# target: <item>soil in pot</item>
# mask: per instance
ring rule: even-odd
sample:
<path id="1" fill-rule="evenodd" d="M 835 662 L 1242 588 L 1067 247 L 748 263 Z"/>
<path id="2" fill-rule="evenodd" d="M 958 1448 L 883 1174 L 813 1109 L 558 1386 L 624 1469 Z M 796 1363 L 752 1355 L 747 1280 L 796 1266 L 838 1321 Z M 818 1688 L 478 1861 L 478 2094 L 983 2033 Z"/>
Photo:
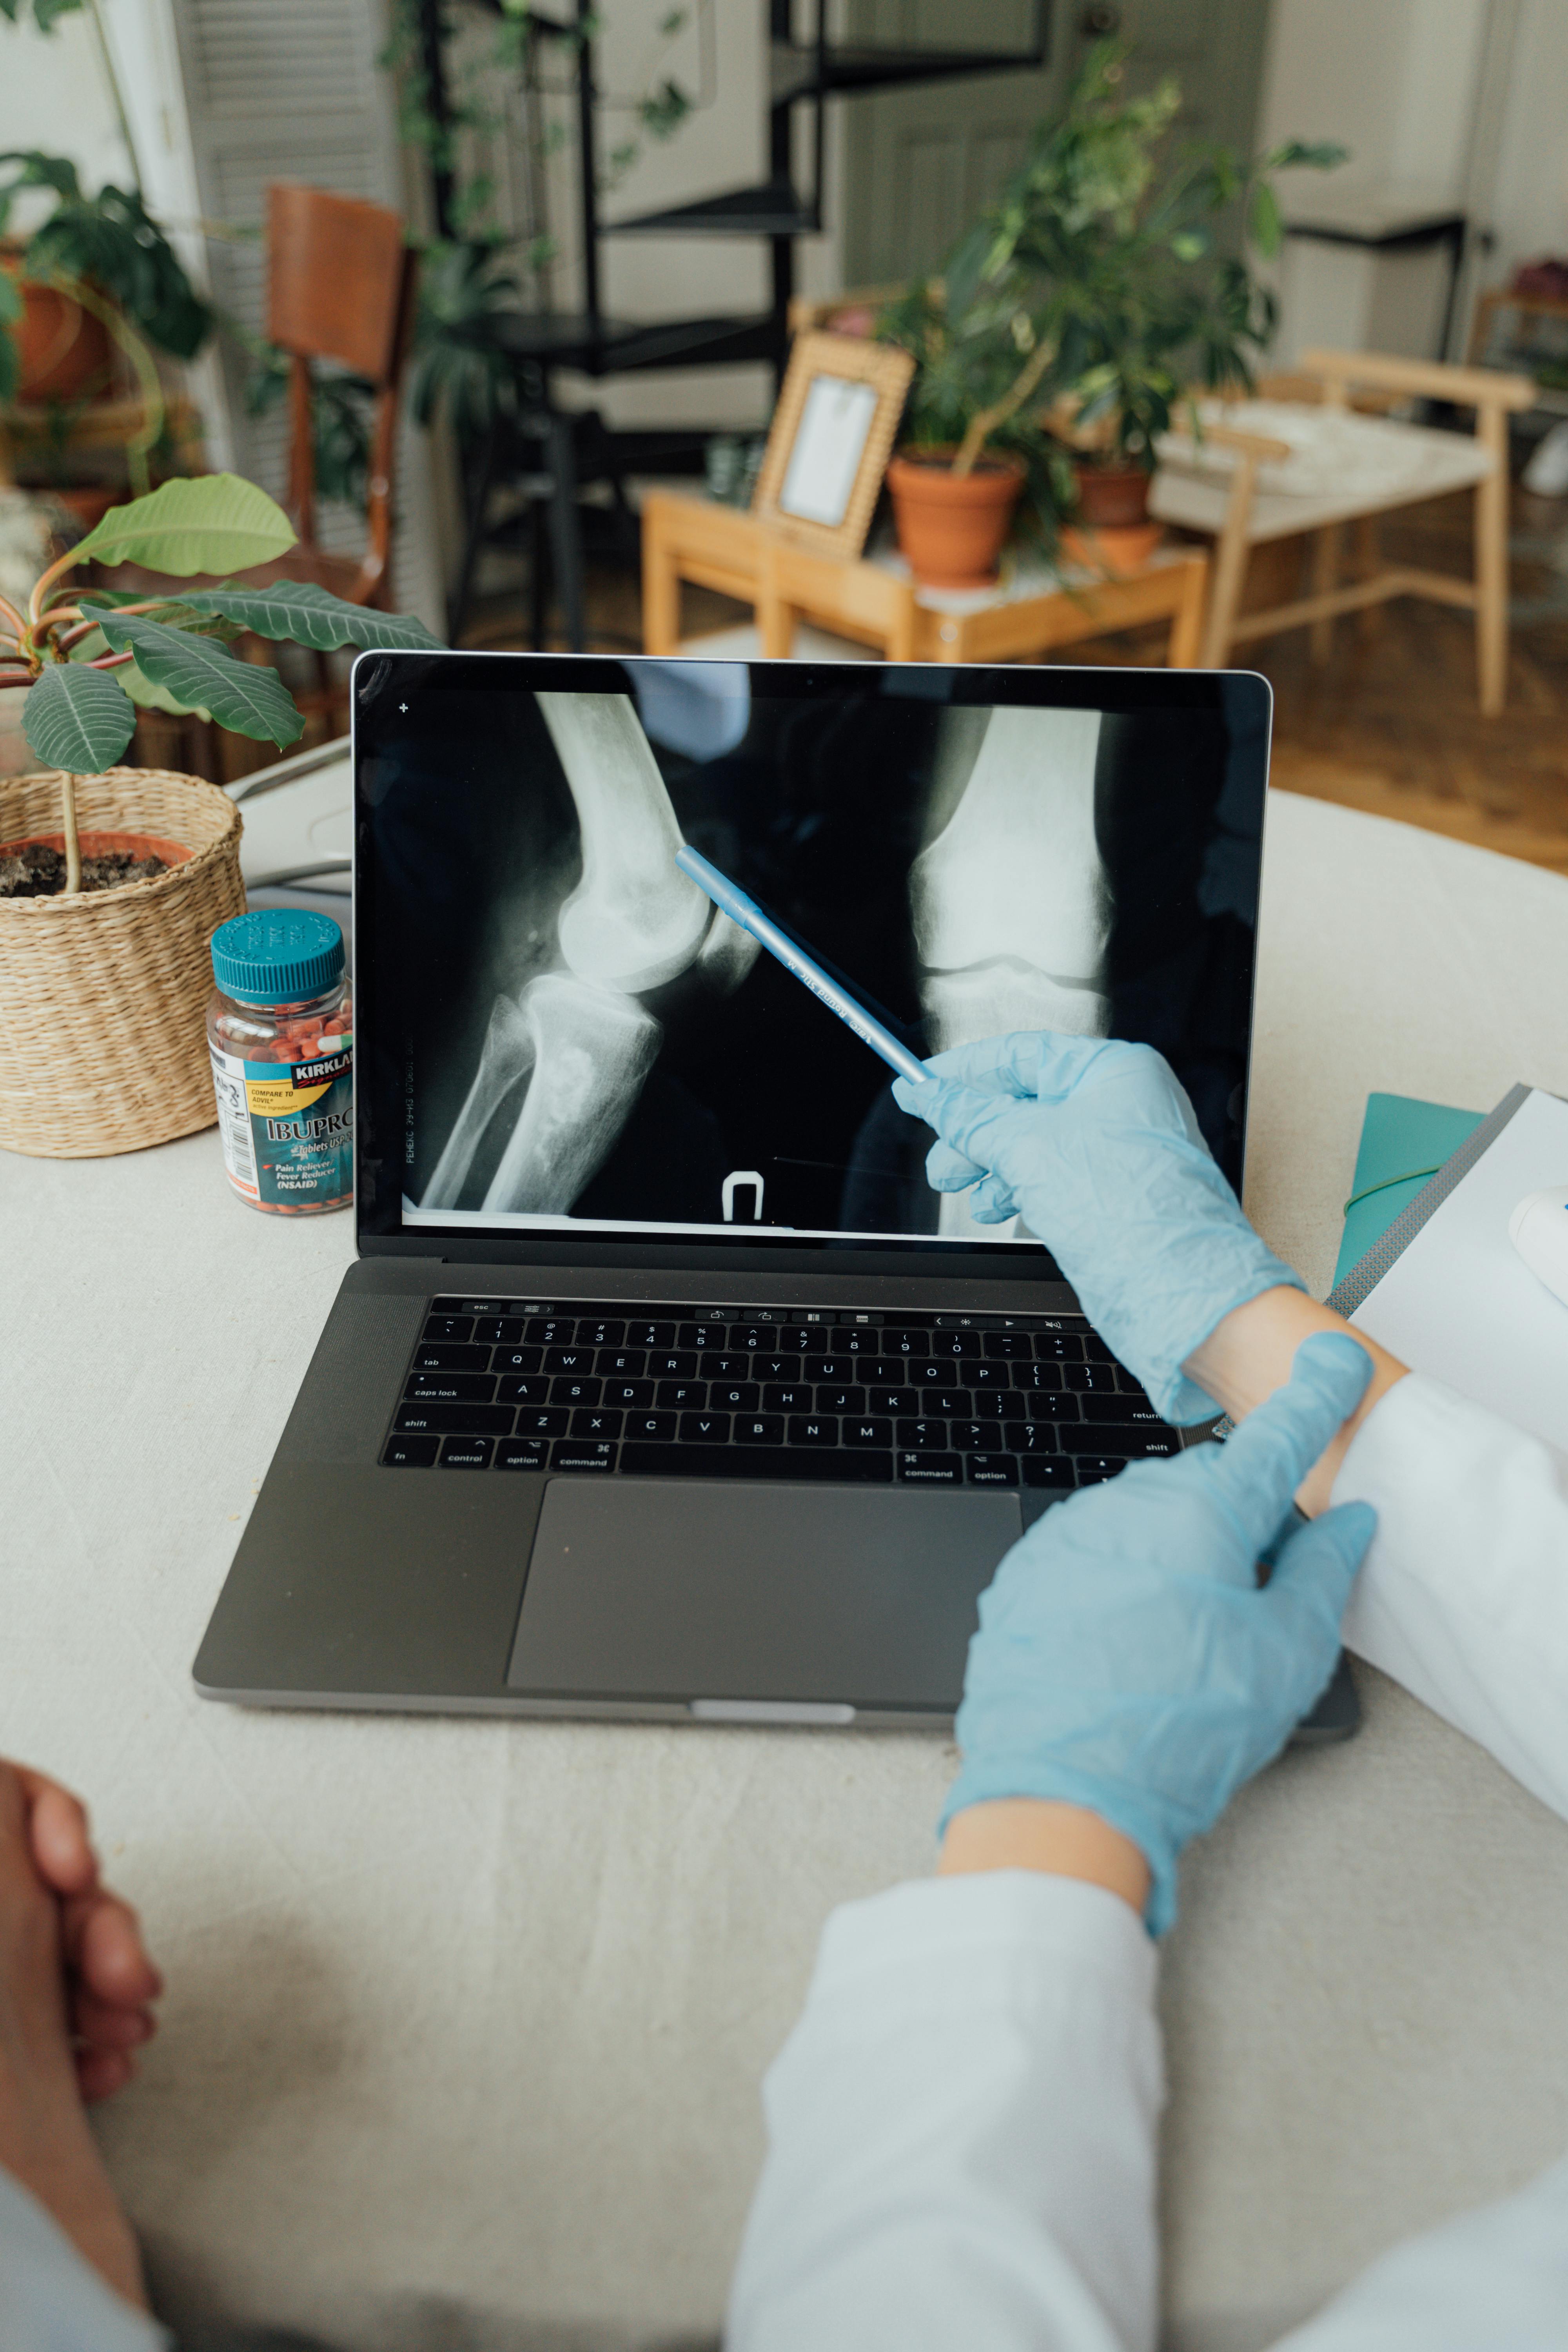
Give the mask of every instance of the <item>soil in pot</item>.
<path id="1" fill-rule="evenodd" d="M 1023 460 L 1008 453 L 982 458 L 966 477 L 953 474 L 951 449 L 905 452 L 890 460 L 886 479 L 892 498 L 900 547 L 917 580 L 928 586 L 961 590 L 983 589 L 995 584 L 997 562 L 1026 475 Z"/>
<path id="2" fill-rule="evenodd" d="M 188 858 L 191 853 L 182 845 L 146 835 L 110 833 L 83 833 L 79 835 L 82 893 L 102 891 L 155 877 Z M 0 846 L 0 899 L 56 896 L 65 891 L 67 866 L 64 835 L 58 835 Z"/>

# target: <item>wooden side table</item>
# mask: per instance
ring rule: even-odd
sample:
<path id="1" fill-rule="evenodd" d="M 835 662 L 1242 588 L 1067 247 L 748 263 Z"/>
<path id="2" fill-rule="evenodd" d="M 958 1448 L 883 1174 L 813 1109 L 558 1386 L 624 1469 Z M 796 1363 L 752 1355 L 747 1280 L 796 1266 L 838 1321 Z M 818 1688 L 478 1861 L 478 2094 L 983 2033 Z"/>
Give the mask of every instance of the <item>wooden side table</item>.
<path id="1" fill-rule="evenodd" d="M 1203 551 L 1184 546 L 1159 551 L 1145 569 L 1125 579 L 1101 579 L 1086 571 L 1021 567 L 994 592 L 954 593 L 924 588 L 912 582 L 900 558 L 889 556 L 841 563 L 819 557 L 803 558 L 788 541 L 744 511 L 659 488 L 647 493 L 642 505 L 644 648 L 665 656 L 679 650 L 679 584 L 684 581 L 709 587 L 756 608 L 767 654 L 788 655 L 795 619 L 807 618 L 842 635 L 875 646 L 888 657 L 946 662 L 1030 660 L 1066 646 L 1165 619 L 1171 623 L 1167 658 L 1170 667 L 1194 667 L 1198 657 L 1208 566 Z"/>

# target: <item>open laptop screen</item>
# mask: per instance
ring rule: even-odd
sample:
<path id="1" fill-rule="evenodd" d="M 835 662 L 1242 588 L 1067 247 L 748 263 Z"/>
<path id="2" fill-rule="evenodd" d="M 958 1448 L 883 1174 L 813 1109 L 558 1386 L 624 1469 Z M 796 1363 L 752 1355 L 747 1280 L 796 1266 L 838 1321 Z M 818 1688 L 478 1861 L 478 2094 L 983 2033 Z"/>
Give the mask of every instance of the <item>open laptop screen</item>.
<path id="1" fill-rule="evenodd" d="M 1239 1177 L 1267 754 L 1268 688 L 1249 675 L 479 656 L 364 656 L 355 673 L 362 1229 L 383 1235 L 570 1237 L 575 1247 L 641 1240 L 1040 1254 L 1026 1229 L 975 1223 L 964 1196 L 936 1193 L 923 1173 L 931 1133 L 894 1105 L 889 1069 L 792 974 L 714 908 L 673 862 L 683 842 L 703 853 L 918 1055 L 1026 1028 L 1149 1041 L 1173 1062 L 1220 1164 Z"/>

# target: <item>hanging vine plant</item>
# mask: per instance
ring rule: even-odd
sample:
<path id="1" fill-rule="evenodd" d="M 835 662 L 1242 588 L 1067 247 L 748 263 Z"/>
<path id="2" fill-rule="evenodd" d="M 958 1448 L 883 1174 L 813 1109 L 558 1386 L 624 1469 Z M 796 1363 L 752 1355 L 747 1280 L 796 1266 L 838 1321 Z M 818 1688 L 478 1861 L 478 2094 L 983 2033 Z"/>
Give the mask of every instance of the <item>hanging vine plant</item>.
<path id="1" fill-rule="evenodd" d="M 521 86 L 533 115 L 525 135 L 535 175 L 566 142 L 565 125 L 545 119 L 542 100 L 569 95 L 572 85 L 547 88 L 538 71 L 539 45 L 546 39 L 575 66 L 577 51 L 603 28 L 595 14 L 571 19 L 535 13 L 530 0 L 474 0 L 493 23 L 492 39 L 465 61 L 456 63 L 459 0 L 393 0 L 389 36 L 379 62 L 395 76 L 402 137 L 425 154 L 444 198 L 449 234 L 427 241 L 422 250 L 419 303 L 409 394 L 412 411 L 422 424 L 445 412 L 464 437 L 480 437 L 510 405 L 515 394 L 516 358 L 495 331 L 496 318 L 525 307 L 521 273 L 531 278 L 538 307 L 552 307 L 551 268 L 558 253 L 542 176 L 535 176 L 533 221 L 516 236 L 496 219 L 498 191 L 493 175 L 472 163 L 475 145 L 503 135 L 510 125 L 496 89 Z M 708 96 L 690 90 L 668 68 L 669 46 L 695 21 L 710 41 L 711 0 L 664 9 L 650 30 L 651 54 L 632 96 L 606 102 L 631 117 L 631 133 L 610 148 L 596 176 L 601 193 L 620 184 L 653 142 L 668 142 Z M 439 106 L 432 84 L 426 30 L 433 21 L 442 58 L 444 95 Z"/>

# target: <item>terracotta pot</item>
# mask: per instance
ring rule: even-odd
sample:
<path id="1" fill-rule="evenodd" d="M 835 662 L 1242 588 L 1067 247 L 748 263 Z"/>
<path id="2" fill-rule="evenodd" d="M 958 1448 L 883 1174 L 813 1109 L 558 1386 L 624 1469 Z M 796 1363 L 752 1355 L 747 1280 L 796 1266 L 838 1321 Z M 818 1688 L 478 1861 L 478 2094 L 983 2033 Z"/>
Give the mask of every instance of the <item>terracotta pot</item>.
<path id="1" fill-rule="evenodd" d="M 78 840 L 81 859 L 122 853 L 139 861 L 155 856 L 170 866 L 186 862 L 194 853 L 187 846 L 149 835 L 114 831 L 84 832 L 79 828 Z M 0 843 L 0 860 L 30 846 L 49 847 L 65 856 L 66 840 L 63 833 L 31 834 L 26 839 Z"/>
<path id="2" fill-rule="evenodd" d="M 1074 467 L 1079 499 L 1075 520 L 1084 528 L 1100 530 L 1146 526 L 1152 474 L 1144 467 L 1136 466 L 1100 466 L 1080 462 Z"/>
<path id="3" fill-rule="evenodd" d="M 1027 473 L 1023 459 L 1009 452 L 984 457 L 967 477 L 956 477 L 952 470 L 952 448 L 911 451 L 892 457 L 886 476 L 892 499 L 900 547 L 917 580 L 929 586 L 962 590 L 982 589 L 994 584 L 998 558 Z"/>
<path id="4" fill-rule="evenodd" d="M 113 506 L 125 503 L 130 493 L 111 486 L 88 485 L 79 486 L 51 487 L 47 495 L 57 504 L 64 508 L 80 527 L 83 535 L 91 530 Z"/>
<path id="5" fill-rule="evenodd" d="M 25 404 L 55 400 L 71 402 L 108 394 L 111 387 L 113 356 L 110 339 L 103 323 L 66 292 L 20 278 L 20 249 L 12 246 L 0 262 L 18 280 L 24 306 L 22 318 L 15 329 L 19 362 L 18 402 Z"/>
<path id="6" fill-rule="evenodd" d="M 1071 560 L 1098 573 L 1117 578 L 1132 576 L 1143 570 L 1163 537 L 1165 529 L 1158 522 L 1093 530 L 1068 528 L 1061 531 L 1062 551 Z"/>

